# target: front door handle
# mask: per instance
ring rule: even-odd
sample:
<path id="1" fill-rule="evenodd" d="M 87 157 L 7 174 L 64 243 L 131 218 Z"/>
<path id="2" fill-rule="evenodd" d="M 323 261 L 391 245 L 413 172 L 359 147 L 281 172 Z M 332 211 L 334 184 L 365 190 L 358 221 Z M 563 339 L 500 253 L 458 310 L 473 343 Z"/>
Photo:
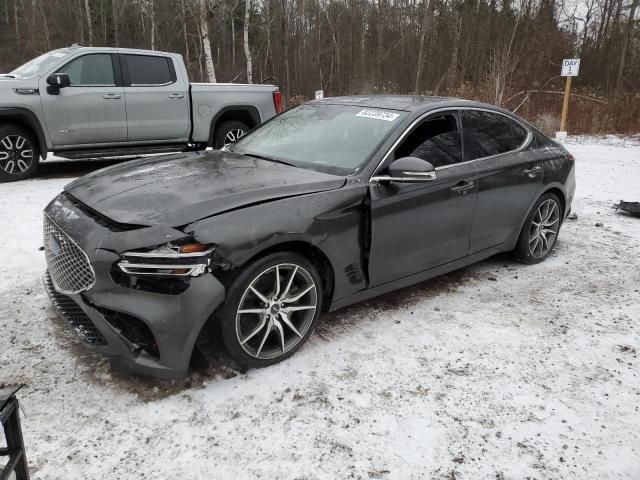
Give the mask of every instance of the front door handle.
<path id="1" fill-rule="evenodd" d="M 542 170 L 542 167 L 540 166 L 536 166 L 531 168 L 523 170 L 523 174 L 524 173 L 530 176 L 529 177 L 533 178 L 537 176 Z"/>
<path id="2" fill-rule="evenodd" d="M 171 99 L 182 99 L 184 98 L 184 94 L 178 93 L 173 93 L 168 95 L 168 97 Z"/>
<path id="3" fill-rule="evenodd" d="M 112 99 L 120 99 L 122 95 L 113 93 L 108 93 L 103 95 L 103 98 L 107 100 Z"/>
<path id="4" fill-rule="evenodd" d="M 475 183 L 471 181 L 470 182 L 466 182 L 462 181 L 463 182 L 460 182 L 455 186 L 451 188 L 451 190 L 459 194 L 466 194 L 467 192 L 475 187 Z"/>

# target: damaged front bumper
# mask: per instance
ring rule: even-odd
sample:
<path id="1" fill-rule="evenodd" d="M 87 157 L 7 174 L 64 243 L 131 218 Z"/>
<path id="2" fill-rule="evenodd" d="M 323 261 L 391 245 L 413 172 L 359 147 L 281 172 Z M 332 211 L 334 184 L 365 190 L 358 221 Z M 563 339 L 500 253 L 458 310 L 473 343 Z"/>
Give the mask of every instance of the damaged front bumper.
<path id="1" fill-rule="evenodd" d="M 46 207 L 45 215 L 85 253 L 95 276 L 95 282 L 87 289 L 77 292 L 61 291 L 47 271 L 44 282 L 52 302 L 82 340 L 91 348 L 108 356 L 114 369 L 162 378 L 182 378 L 186 376 L 195 342 L 203 326 L 224 299 L 225 287 L 210 273 L 178 280 L 146 278 L 137 283 L 135 276 L 122 271 L 118 266 L 122 261 L 122 252 L 178 240 L 187 236 L 182 232 L 166 227 L 142 227 L 128 229 L 113 225 L 84 208 L 67 195 L 61 194 Z"/>

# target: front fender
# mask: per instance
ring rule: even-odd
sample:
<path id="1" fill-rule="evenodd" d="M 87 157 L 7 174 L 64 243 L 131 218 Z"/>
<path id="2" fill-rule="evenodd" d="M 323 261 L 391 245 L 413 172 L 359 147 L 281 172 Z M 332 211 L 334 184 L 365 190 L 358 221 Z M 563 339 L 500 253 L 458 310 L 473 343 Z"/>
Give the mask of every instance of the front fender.
<path id="1" fill-rule="evenodd" d="M 0 122 L 5 121 L 17 120 L 31 129 L 35 134 L 38 140 L 41 157 L 45 159 L 47 155 L 48 151 L 47 137 L 37 114 L 27 107 L 0 107 Z"/>
<path id="2" fill-rule="evenodd" d="M 366 187 L 349 184 L 341 189 L 287 198 L 243 208 L 198 221 L 186 226 L 183 230 L 194 237 L 198 242 L 216 244 L 216 256 L 230 269 L 241 267 L 260 253 L 279 245 L 294 242 L 301 242 L 319 249 L 328 259 L 334 274 L 334 299 L 358 291 L 366 287 L 363 265 L 363 250 L 361 242 L 364 237 L 364 216 L 363 203 L 366 196 Z"/>

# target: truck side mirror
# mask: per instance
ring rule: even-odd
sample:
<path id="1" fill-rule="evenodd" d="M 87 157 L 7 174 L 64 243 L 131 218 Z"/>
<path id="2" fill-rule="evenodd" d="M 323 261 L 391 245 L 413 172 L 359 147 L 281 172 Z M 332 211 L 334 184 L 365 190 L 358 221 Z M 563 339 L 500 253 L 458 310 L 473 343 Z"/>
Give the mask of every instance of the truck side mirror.
<path id="1" fill-rule="evenodd" d="M 70 79 L 67 73 L 55 73 L 46 78 L 46 80 L 48 85 L 47 92 L 52 95 L 58 95 L 60 90 L 61 89 L 70 86 Z"/>

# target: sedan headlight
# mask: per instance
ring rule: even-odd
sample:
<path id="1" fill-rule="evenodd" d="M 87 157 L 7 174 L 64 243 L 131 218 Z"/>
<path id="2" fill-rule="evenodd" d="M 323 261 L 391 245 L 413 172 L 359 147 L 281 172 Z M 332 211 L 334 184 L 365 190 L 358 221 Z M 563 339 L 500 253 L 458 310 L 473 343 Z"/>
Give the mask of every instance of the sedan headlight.
<path id="1" fill-rule="evenodd" d="M 178 277 L 199 276 L 207 272 L 210 262 L 210 255 L 214 250 L 216 246 L 198 243 L 191 243 L 182 245 L 168 244 L 160 246 L 152 250 L 140 251 L 128 251 L 121 254 L 122 259 L 117 266 L 124 272 L 131 275 L 145 275 Z"/>

